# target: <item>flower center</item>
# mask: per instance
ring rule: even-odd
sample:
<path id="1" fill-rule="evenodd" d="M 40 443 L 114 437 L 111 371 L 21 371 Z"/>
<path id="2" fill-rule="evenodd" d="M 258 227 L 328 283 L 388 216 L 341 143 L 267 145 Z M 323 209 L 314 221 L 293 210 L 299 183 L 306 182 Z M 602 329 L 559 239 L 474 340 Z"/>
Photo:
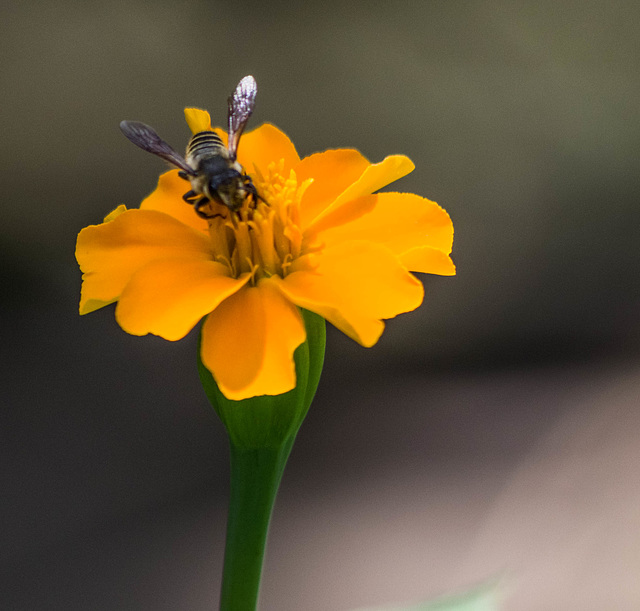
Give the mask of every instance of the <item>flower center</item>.
<path id="1" fill-rule="evenodd" d="M 247 198 L 238 212 L 229 211 L 225 218 L 218 216 L 209 220 L 209 231 L 212 241 L 215 260 L 226 265 L 234 278 L 246 273 L 251 273 L 253 283 L 262 278 L 275 275 L 286 276 L 291 263 L 301 255 L 302 241 L 299 206 L 302 196 L 312 180 L 308 180 L 299 185 L 295 172 L 291 170 L 288 177 L 283 176 L 284 159 L 278 164 L 270 163 L 265 177 L 259 171 L 253 178 L 260 197 L 257 201 Z"/>

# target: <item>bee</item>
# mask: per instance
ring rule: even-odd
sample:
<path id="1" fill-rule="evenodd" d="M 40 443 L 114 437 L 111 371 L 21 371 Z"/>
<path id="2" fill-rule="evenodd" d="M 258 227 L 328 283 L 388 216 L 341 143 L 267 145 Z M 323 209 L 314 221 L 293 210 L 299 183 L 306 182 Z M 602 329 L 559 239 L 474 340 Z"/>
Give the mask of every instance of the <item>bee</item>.
<path id="1" fill-rule="evenodd" d="M 228 147 L 224 145 L 220 137 L 214 131 L 204 131 L 194 134 L 187 145 L 185 158 L 181 156 L 150 127 L 144 123 L 132 121 L 121 121 L 120 127 L 125 136 L 138 147 L 162 158 L 179 169 L 179 177 L 190 182 L 191 188 L 183 197 L 186 202 L 194 206 L 195 212 L 202 218 L 209 219 L 219 215 L 208 214 L 205 209 L 211 201 L 221 204 L 233 211 L 239 210 L 246 198 L 250 196 L 254 203 L 259 197 L 255 185 L 237 160 L 237 152 L 240 138 L 254 109 L 257 87 L 255 79 L 250 75 L 244 77 L 238 84 L 234 92 L 228 99 Z"/>

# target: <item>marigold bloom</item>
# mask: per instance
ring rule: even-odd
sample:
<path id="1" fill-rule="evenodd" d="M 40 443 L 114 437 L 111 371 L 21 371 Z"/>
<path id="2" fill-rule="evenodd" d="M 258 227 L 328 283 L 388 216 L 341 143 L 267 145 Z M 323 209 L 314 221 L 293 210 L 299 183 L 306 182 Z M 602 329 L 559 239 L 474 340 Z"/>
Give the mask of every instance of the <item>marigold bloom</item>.
<path id="1" fill-rule="evenodd" d="M 375 344 L 384 329 L 383 320 L 417 308 L 423 300 L 423 286 L 411 271 L 447 275 L 456 274 L 450 256 L 454 229 L 447 213 L 435 203 L 415 194 L 372 193 L 412 171 L 414 165 L 406 156 L 392 155 L 373 165 L 354 149 L 329 150 L 300 159 L 290 139 L 273 125 L 265 124 L 243 136 L 237 159 L 251 176 L 262 199 L 253 204 L 248 201 L 237 213 L 212 202 L 211 213 L 220 215 L 206 221 L 181 199 L 189 187 L 175 169 L 161 175 L 156 190 L 136 209 L 117 208 L 101 224 L 84 228 L 78 236 L 76 256 L 83 273 L 80 313 L 85 314 L 116 301 L 116 320 L 126 332 L 136 335 L 154 334 L 171 341 L 183 338 L 203 317 L 201 358 L 226 397 L 237 400 L 253 396 L 283 394 L 296 386 L 293 352 L 305 339 L 305 328 L 298 307 L 315 312 L 365 347 Z M 208 112 L 189 108 L 184 112 L 192 132 L 212 129 Z M 216 129 L 225 141 L 227 134 Z"/>

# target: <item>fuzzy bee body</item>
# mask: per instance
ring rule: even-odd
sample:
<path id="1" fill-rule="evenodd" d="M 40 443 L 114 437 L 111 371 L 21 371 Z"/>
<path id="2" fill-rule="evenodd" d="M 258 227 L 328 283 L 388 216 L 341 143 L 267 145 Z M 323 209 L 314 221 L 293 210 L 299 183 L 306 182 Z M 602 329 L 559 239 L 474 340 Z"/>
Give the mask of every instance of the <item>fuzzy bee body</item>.
<path id="1" fill-rule="evenodd" d="M 191 188 L 183 197 L 186 202 L 193 205 L 197 214 L 203 218 L 212 218 L 220 214 L 209 214 L 206 210 L 211 202 L 215 202 L 235 211 L 239 210 L 249 195 L 255 201 L 259 196 L 251 179 L 237 160 L 237 150 L 240 138 L 255 105 L 257 87 L 254 78 L 248 75 L 242 79 L 229 99 L 228 108 L 228 121 L 229 145 L 225 146 L 221 138 L 213 131 L 202 131 L 193 135 L 187 146 L 185 159 L 177 153 L 169 145 L 163 141 L 151 127 L 139 122 L 122 121 L 120 127 L 126 137 L 142 149 L 159 156 L 180 169 L 179 176 L 190 182 Z"/>
<path id="2" fill-rule="evenodd" d="M 222 140 L 217 133 L 210 131 L 203 131 L 195 134 L 188 143 L 186 153 L 186 163 L 195 170 L 196 176 L 184 176 L 190 181 L 193 194 L 189 193 L 185 195 L 185 200 L 191 203 L 192 196 L 199 195 L 205 197 L 210 201 L 215 201 L 226 206 L 234 211 L 240 208 L 248 195 L 257 196 L 254 185 L 236 160 L 231 158 L 229 151 L 224 145 Z M 208 202 L 196 203 L 196 211 L 200 211 Z"/>

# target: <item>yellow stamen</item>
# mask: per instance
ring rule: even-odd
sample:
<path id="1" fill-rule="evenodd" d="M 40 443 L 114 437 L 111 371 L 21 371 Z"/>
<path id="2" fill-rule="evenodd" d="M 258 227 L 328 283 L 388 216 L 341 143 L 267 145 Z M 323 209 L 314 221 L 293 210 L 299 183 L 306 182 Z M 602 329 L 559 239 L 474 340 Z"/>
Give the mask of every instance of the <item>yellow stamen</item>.
<path id="1" fill-rule="evenodd" d="M 225 210 L 226 218 L 217 217 L 209 221 L 209 230 L 216 259 L 227 266 L 231 275 L 236 277 L 244 273 L 252 273 L 252 282 L 275 275 L 286 276 L 293 262 L 303 254 L 302 233 L 299 225 L 301 196 L 312 181 L 308 179 L 298 186 L 296 172 L 290 171 L 288 177 L 283 176 L 284 160 L 269 165 L 265 176 L 257 171 L 253 179 L 260 196 L 258 200 L 248 197 L 238 211 Z"/>
<path id="2" fill-rule="evenodd" d="M 239 223 L 235 231 L 236 250 L 234 254 L 237 254 L 238 264 L 238 269 L 240 273 L 251 272 L 253 266 L 252 263 L 253 259 L 252 255 L 251 240 L 249 234 L 249 226 L 246 221 Z"/>

